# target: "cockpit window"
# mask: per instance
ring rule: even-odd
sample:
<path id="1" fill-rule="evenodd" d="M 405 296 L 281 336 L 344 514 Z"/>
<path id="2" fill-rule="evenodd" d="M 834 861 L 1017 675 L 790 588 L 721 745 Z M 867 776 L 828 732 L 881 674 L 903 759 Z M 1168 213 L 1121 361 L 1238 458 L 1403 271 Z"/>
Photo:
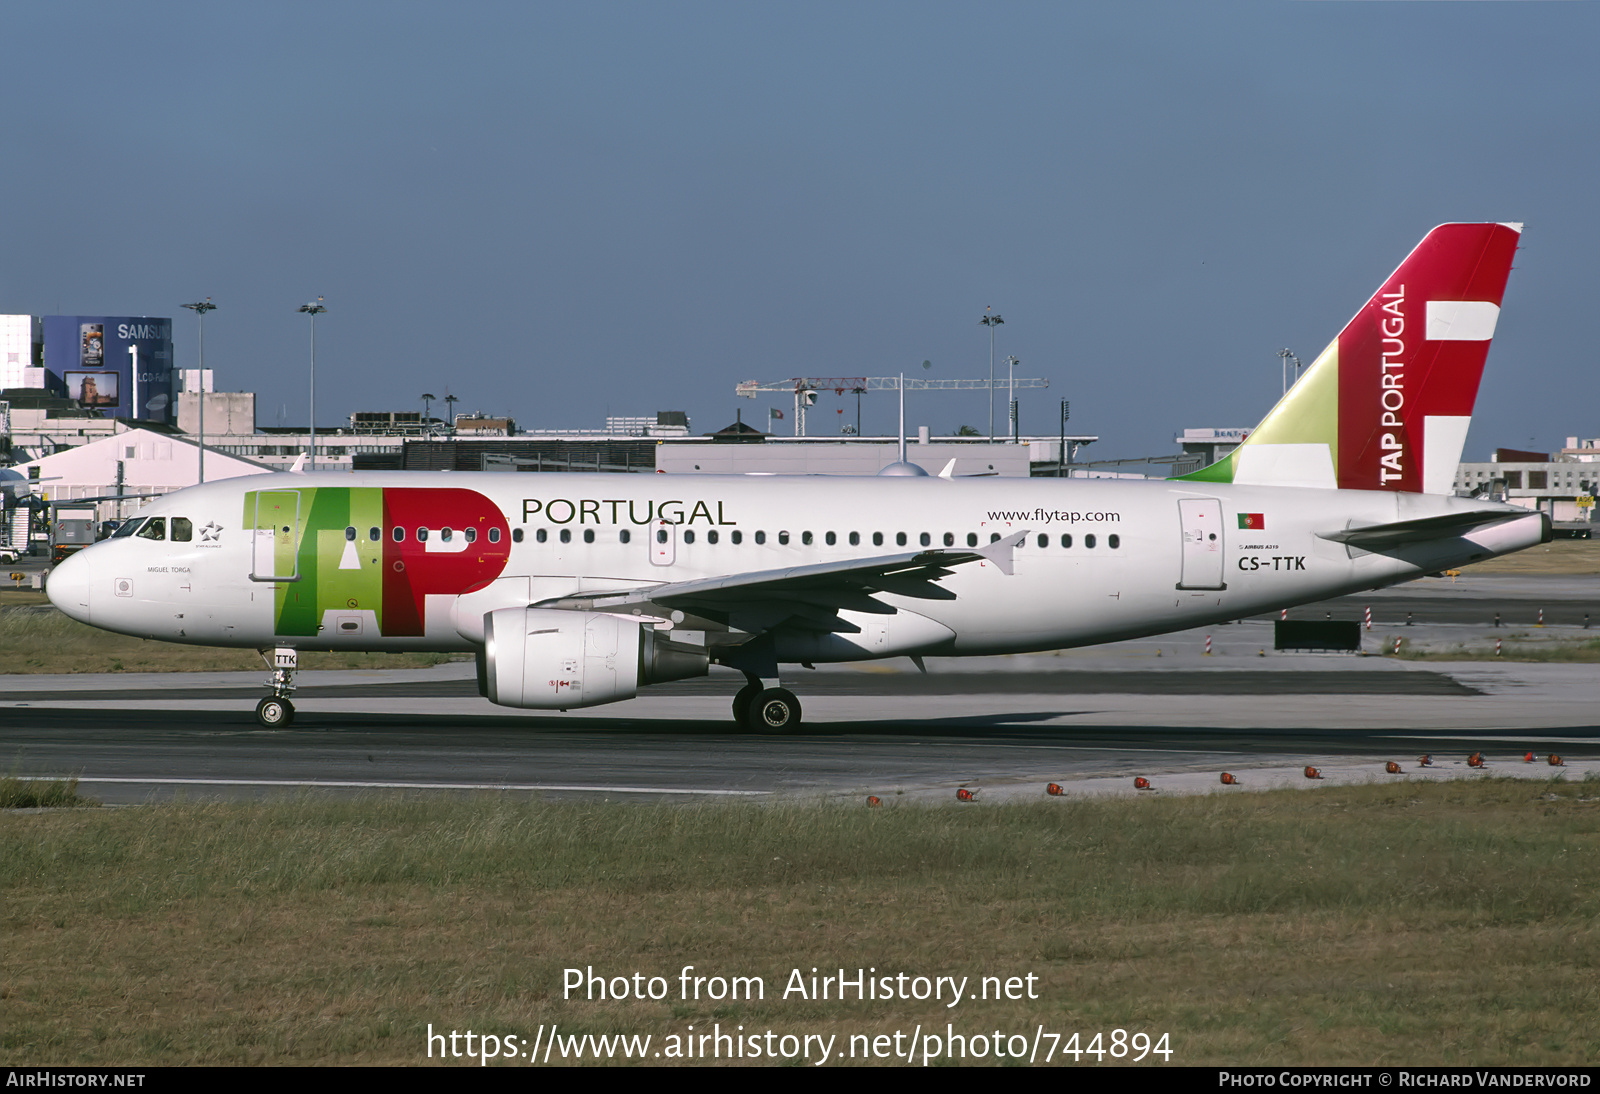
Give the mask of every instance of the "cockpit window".
<path id="1" fill-rule="evenodd" d="M 176 517 L 171 520 L 171 540 L 178 542 L 192 542 L 192 521 L 188 518 Z"/>
<path id="2" fill-rule="evenodd" d="M 111 538 L 122 538 L 131 536 L 141 527 L 144 522 L 144 518 L 133 518 L 126 521 L 112 534 Z"/>
<path id="3" fill-rule="evenodd" d="M 137 531 L 137 537 L 153 540 L 162 541 L 166 540 L 166 518 L 152 517 Z"/>

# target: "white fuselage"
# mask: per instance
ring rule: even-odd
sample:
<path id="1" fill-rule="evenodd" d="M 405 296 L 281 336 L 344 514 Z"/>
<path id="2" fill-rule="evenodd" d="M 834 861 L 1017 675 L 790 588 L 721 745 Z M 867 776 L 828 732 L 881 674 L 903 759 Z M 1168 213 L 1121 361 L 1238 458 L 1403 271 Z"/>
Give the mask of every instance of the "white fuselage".
<path id="1" fill-rule="evenodd" d="M 1160 481 L 547 474 L 377 473 L 254 476 L 209 484 L 161 497 L 139 515 L 165 518 L 164 538 L 130 536 L 104 541 L 64 562 L 50 578 L 50 598 L 71 616 L 109 630 L 167 641 L 260 648 L 471 651 L 482 639 L 482 614 L 560 597 L 947 547 L 964 548 L 1026 530 L 1009 574 L 990 561 L 955 566 L 939 582 L 950 600 L 877 594 L 898 612 L 873 617 L 870 636 L 830 645 L 780 646 L 780 660 L 842 660 L 899 654 L 972 655 L 1064 648 L 1165 632 L 1374 588 L 1538 543 L 1544 530 L 1537 513 L 1483 531 L 1374 554 L 1351 548 L 1317 534 L 1498 506 L 1442 496 Z M 412 577 L 444 567 L 437 582 L 417 584 L 417 619 L 403 625 L 389 580 L 409 564 Z M 286 513 L 277 559 L 260 499 L 267 491 Z M 429 491 L 451 491 L 453 510 L 431 517 Z M 319 517 L 343 492 L 349 515 Z M 457 525 L 472 521 L 486 530 L 466 544 Z M 486 504 L 461 516 L 472 494 Z M 499 555 L 482 561 L 492 533 Z"/>

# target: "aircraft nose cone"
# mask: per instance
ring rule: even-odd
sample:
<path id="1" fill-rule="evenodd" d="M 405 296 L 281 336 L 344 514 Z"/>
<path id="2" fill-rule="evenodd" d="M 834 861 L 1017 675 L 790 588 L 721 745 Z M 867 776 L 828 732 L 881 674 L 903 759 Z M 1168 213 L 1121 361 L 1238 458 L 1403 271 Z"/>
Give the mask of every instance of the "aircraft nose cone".
<path id="1" fill-rule="evenodd" d="M 51 602 L 66 615 L 81 622 L 90 623 L 91 560 L 87 557 L 90 552 L 84 551 L 71 556 L 50 571 L 46 584 L 46 593 Z"/>

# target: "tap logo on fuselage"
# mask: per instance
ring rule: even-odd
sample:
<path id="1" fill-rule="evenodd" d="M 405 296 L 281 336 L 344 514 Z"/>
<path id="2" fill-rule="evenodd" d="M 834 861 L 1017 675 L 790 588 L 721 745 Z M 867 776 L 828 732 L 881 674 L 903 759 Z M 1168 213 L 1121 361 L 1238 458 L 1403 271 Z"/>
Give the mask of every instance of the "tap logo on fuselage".
<path id="1" fill-rule="evenodd" d="M 459 488 L 312 488 L 250 492 L 244 498 L 244 526 L 254 534 L 280 537 L 272 573 L 295 577 L 275 585 L 275 633 L 284 636 L 316 636 L 323 633 L 325 612 L 370 614 L 378 634 L 385 637 L 423 636 L 426 632 L 428 595 L 457 596 L 480 589 L 501 575 L 509 558 L 510 528 L 497 506 L 477 491 Z"/>

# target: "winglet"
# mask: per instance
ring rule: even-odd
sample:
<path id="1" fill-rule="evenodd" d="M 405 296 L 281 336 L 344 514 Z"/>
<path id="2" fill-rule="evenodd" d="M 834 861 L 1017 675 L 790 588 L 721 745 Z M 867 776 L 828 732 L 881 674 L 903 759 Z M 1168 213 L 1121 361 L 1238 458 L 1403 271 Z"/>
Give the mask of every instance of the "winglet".
<path id="1" fill-rule="evenodd" d="M 951 458 L 942 470 L 938 473 L 938 477 L 945 479 L 952 479 L 957 460 L 956 458 Z"/>
<path id="2" fill-rule="evenodd" d="M 297 457 L 292 465 L 288 470 L 288 473 L 295 474 L 304 474 L 304 466 L 307 460 L 307 454 L 302 451 Z"/>
<path id="3" fill-rule="evenodd" d="M 1024 530 L 1011 534 L 980 549 L 975 552 L 994 564 L 1008 576 L 1014 573 L 1014 549 L 1029 534 L 1029 530 Z"/>

